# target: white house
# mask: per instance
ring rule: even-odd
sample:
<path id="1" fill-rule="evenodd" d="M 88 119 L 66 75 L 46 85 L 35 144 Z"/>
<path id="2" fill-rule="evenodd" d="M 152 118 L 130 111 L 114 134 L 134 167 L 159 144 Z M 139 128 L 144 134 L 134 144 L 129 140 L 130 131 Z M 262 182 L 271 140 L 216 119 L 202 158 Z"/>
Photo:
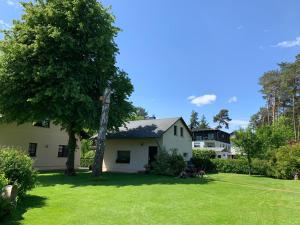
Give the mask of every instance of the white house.
<path id="1" fill-rule="evenodd" d="M 205 129 L 194 129 L 192 130 L 193 138 L 192 147 L 195 149 L 205 149 L 212 150 L 216 152 L 216 157 L 225 159 L 234 157 L 234 153 L 232 153 L 231 149 L 230 134 L 226 132 L 216 129 L 209 128 Z"/>
<path id="2" fill-rule="evenodd" d="M 68 140 L 68 136 L 66 132 L 61 130 L 60 127 L 53 124 L 48 121 L 42 121 L 44 122 L 34 123 L 35 124 L 27 123 L 22 125 L 18 125 L 14 123 L 6 124 L 0 124 L 0 146 L 15 147 L 28 153 L 28 154 L 34 161 L 34 167 L 40 170 L 65 169 L 66 165 L 65 167 L 68 152 L 67 148 Z M 78 146 L 75 153 L 75 168 L 78 168 L 80 163 L 80 152 L 79 147 L 80 143 L 78 141 Z"/>
<path id="3" fill-rule="evenodd" d="M 109 133 L 107 136 L 106 147 L 104 156 L 103 171 L 126 172 L 137 172 L 145 170 L 145 165 L 150 164 L 156 160 L 156 156 L 159 148 L 164 148 L 167 150 L 176 149 L 185 159 L 187 162 L 192 156 L 192 137 L 191 132 L 182 118 L 172 118 L 168 119 L 153 119 L 127 122 L 125 126 L 119 128 L 119 132 Z"/>

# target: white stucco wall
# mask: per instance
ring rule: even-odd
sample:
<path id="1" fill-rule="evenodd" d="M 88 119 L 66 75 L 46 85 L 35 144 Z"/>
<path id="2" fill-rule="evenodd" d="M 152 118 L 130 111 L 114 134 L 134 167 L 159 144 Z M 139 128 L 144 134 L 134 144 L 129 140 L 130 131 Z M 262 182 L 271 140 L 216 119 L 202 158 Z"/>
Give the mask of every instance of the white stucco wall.
<path id="1" fill-rule="evenodd" d="M 104 156 L 103 171 L 120 172 L 125 172 L 132 173 L 146 170 L 144 167 L 148 162 L 148 156 L 149 150 L 148 152 L 150 146 L 158 146 L 157 142 L 153 139 L 110 139 L 106 141 L 106 148 Z M 130 151 L 130 164 L 124 164 L 116 163 L 117 155 L 117 151 Z"/>
<path id="2" fill-rule="evenodd" d="M 192 138 L 188 131 L 184 125 L 181 120 L 179 120 L 171 127 L 167 130 L 163 136 L 163 146 L 167 149 L 165 150 L 176 149 L 182 154 L 187 153 L 186 161 L 188 161 L 192 156 Z M 182 126 L 184 130 L 183 137 L 181 137 L 180 130 Z M 174 126 L 177 126 L 177 136 L 174 135 Z"/>
<path id="3" fill-rule="evenodd" d="M 61 130 L 60 127 L 50 123 L 50 128 L 36 127 L 29 123 L 17 126 L 18 125 L 14 124 L 0 124 L 0 146 L 11 146 L 19 148 L 26 152 L 28 152 L 29 143 L 37 143 L 37 148 L 36 157 L 33 157 L 34 162 L 34 166 L 38 169 L 43 170 L 60 169 L 64 169 L 67 158 L 58 158 L 58 151 L 59 145 L 67 145 L 68 141 L 68 137 L 67 133 Z M 75 153 L 75 167 L 78 168 L 80 163 L 80 144 L 78 140 L 78 147 Z"/>

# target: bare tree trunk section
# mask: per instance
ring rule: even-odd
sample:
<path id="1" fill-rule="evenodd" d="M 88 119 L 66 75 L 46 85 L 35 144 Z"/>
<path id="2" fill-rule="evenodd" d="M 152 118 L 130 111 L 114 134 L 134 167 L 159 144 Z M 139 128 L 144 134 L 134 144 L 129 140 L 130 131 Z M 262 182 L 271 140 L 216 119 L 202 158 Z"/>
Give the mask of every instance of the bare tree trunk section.
<path id="1" fill-rule="evenodd" d="M 106 88 L 104 92 L 102 102 L 103 100 L 102 111 L 100 120 L 100 124 L 98 133 L 96 151 L 93 166 L 93 176 L 98 177 L 99 177 L 102 172 L 103 161 L 105 148 L 105 144 L 107 129 L 108 122 L 109 108 L 110 104 L 111 90 L 110 88 Z"/>
<path id="2" fill-rule="evenodd" d="M 273 120 L 272 123 L 274 124 L 276 120 L 276 95 L 273 99 L 272 112 L 272 116 Z"/>
<path id="3" fill-rule="evenodd" d="M 293 107 L 292 105 L 293 111 L 293 119 L 294 133 L 295 140 L 297 140 L 297 130 L 296 125 L 295 110 L 295 96 L 293 93 L 293 100 L 292 98 L 293 102 Z"/>
<path id="4" fill-rule="evenodd" d="M 74 162 L 75 158 L 76 142 L 76 137 L 75 133 L 71 128 L 68 132 L 69 137 L 68 144 L 68 158 L 67 158 L 65 174 L 68 176 L 73 176 L 77 173 L 75 173 Z"/>
<path id="5" fill-rule="evenodd" d="M 269 113 L 270 109 L 270 100 L 268 96 L 267 103 L 267 117 L 268 125 L 270 125 L 270 111 Z"/>

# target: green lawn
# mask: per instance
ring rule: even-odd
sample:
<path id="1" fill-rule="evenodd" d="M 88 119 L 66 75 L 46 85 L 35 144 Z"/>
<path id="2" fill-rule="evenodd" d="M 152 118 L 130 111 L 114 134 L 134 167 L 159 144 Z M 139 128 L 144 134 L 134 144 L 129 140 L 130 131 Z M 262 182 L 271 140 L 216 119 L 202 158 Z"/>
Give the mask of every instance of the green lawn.
<path id="1" fill-rule="evenodd" d="M 150 175 L 106 174 L 100 179 L 96 180 L 92 179 L 89 173 L 83 172 L 75 177 L 67 177 L 58 173 L 46 173 L 39 176 L 39 186 L 30 192 L 28 197 L 19 206 L 17 211 L 5 224 L 52 225 L 64 225 L 133 224 L 173 224 L 201 224 L 206 225 L 215 224 L 222 225 L 226 224 L 255 225 L 261 224 L 270 225 L 281 225 L 300 224 L 300 181 L 287 181 L 258 177 L 249 177 L 244 175 L 226 174 L 219 174 L 209 175 L 202 183 L 199 178 L 189 179 L 182 179 Z"/>

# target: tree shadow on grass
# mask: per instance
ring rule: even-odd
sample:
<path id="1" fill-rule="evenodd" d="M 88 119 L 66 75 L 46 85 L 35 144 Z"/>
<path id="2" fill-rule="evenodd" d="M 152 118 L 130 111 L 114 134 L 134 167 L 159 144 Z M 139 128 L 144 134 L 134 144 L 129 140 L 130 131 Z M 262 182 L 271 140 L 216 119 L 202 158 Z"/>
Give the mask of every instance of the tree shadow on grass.
<path id="1" fill-rule="evenodd" d="M 79 171 L 76 176 L 70 177 L 65 176 L 62 172 L 42 173 L 39 177 L 39 186 L 45 187 L 59 185 L 71 185 L 72 188 L 84 186 L 113 186 L 118 187 L 131 186 L 154 185 L 174 185 L 181 184 L 185 185 L 196 184 L 202 185 L 207 184 L 213 181 L 212 177 L 207 176 L 202 179 L 198 177 L 194 178 L 179 178 L 163 176 L 156 175 L 150 174 L 136 174 L 114 173 L 104 173 L 98 178 L 93 178 L 91 173 L 87 171 Z"/>
<path id="2" fill-rule="evenodd" d="M 46 198 L 44 197 L 32 195 L 27 195 L 23 200 L 19 202 L 17 208 L 13 211 L 11 215 L 7 216 L 3 221 L 0 221 L 0 224 L 7 225 L 20 225 L 22 220 L 23 220 L 23 215 L 29 210 L 35 208 L 40 208 L 44 206 L 45 206 L 45 204 Z"/>

